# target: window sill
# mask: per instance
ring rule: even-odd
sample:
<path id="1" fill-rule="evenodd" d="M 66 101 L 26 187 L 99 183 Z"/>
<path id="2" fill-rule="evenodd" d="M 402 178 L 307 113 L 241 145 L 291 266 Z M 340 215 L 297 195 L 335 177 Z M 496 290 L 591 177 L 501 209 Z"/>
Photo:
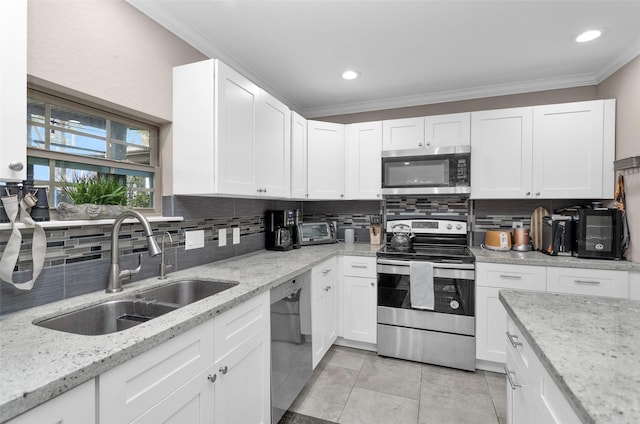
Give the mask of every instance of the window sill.
<path id="1" fill-rule="evenodd" d="M 38 222 L 43 228 L 58 228 L 77 227 L 86 226 L 109 225 L 114 223 L 116 219 L 101 219 L 97 220 L 57 220 Z M 159 222 L 174 222 L 183 221 L 184 217 L 172 217 L 154 216 L 152 217 L 147 217 L 147 219 L 150 223 Z M 0 231 L 5 230 L 11 230 L 11 223 L 0 223 Z M 128 218 L 123 222 L 128 223 L 134 223 L 138 222 L 135 218 Z M 25 228 L 25 224 L 19 222 L 16 227 L 20 229 Z"/>

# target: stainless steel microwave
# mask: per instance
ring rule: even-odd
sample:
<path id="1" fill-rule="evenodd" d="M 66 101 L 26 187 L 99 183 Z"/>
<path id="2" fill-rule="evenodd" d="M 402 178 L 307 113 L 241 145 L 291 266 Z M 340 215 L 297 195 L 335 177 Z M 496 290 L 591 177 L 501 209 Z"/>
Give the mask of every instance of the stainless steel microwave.
<path id="1" fill-rule="evenodd" d="M 423 195 L 446 194 L 470 194 L 470 146 L 465 145 L 388 151 L 382 151 L 382 195 Z"/>

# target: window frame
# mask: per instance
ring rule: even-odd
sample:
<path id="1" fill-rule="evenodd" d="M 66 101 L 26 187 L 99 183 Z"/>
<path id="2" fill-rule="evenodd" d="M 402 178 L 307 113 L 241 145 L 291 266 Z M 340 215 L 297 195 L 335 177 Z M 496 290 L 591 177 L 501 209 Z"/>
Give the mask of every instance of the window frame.
<path id="1" fill-rule="evenodd" d="M 68 96 L 30 85 L 27 89 L 27 97 L 35 100 L 103 118 L 107 121 L 105 138 L 107 146 L 110 140 L 110 133 L 111 121 L 149 131 L 149 165 L 103 158 L 95 158 L 78 154 L 53 151 L 41 148 L 27 146 L 27 158 L 31 157 L 48 161 L 49 171 L 49 181 L 41 180 L 34 180 L 34 186 L 49 186 L 49 203 L 53 210 L 54 187 L 62 185 L 55 182 L 55 171 L 56 161 L 62 161 L 108 168 L 110 173 L 115 173 L 116 169 L 153 173 L 153 188 L 141 191 L 151 193 L 153 200 L 153 208 L 134 208 L 145 215 L 160 215 L 162 211 L 162 186 L 160 136 L 160 125 L 131 115 L 126 115 L 112 109 L 83 100 L 79 100 Z M 48 130 L 51 121 L 48 112 L 51 108 L 46 108 L 47 112 L 45 119 L 44 128 Z M 45 146 L 50 146 L 50 132 L 45 130 Z M 25 117 L 27 126 L 31 125 L 29 118 Z M 71 128 L 68 132 L 74 132 Z M 25 139 L 26 144 L 29 139 Z"/>

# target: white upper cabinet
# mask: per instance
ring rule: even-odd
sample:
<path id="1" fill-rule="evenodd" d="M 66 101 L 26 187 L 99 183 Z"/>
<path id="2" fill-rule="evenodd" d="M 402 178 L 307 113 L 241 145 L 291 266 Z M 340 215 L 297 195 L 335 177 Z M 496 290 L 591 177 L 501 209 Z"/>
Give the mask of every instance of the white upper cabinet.
<path id="1" fill-rule="evenodd" d="M 532 108 L 519 108 L 474 112 L 471 115 L 472 140 L 471 145 L 471 198 L 524 198 L 531 195 L 532 172 L 531 158 L 532 142 Z"/>
<path id="2" fill-rule="evenodd" d="M 429 148 L 447 146 L 470 145 L 470 113 L 456 113 L 451 114 L 383 121 L 383 150 L 414 149 L 424 147 Z"/>
<path id="3" fill-rule="evenodd" d="M 235 71 L 218 60 L 207 60 L 174 68 L 173 79 L 173 174 L 174 194 L 219 194 L 249 196 L 290 197 L 290 112 L 288 108 Z"/>
<path id="4" fill-rule="evenodd" d="M 424 146 L 425 128 L 425 121 L 423 116 L 418 118 L 412 118 L 389 120 L 383 121 L 383 150 L 415 149 Z"/>
<path id="5" fill-rule="evenodd" d="M 19 181 L 26 179 L 26 122 L 25 115 L 27 106 L 26 99 L 27 51 L 27 0 L 7 0 L 0 2 L 0 66 L 0 180 Z"/>
<path id="6" fill-rule="evenodd" d="M 289 197 L 291 188 L 291 113 L 288 107 L 263 90 L 260 93 L 260 101 L 258 105 L 258 113 L 256 137 L 257 138 L 255 159 L 258 191 L 268 196 Z"/>
<path id="7" fill-rule="evenodd" d="M 291 117 L 291 198 L 298 199 L 304 199 L 308 197 L 307 182 L 307 120 L 293 111 Z"/>
<path id="8" fill-rule="evenodd" d="M 615 111 L 615 99 L 477 112 L 472 112 L 472 155 L 471 198 L 612 198 L 614 180 L 613 165 L 615 144 L 614 133 Z"/>
<path id="9" fill-rule="evenodd" d="M 347 199 L 372 199 L 376 200 L 381 198 L 381 159 L 382 137 L 382 121 L 346 125 L 346 142 L 345 195 Z"/>
<path id="10" fill-rule="evenodd" d="M 241 75 L 220 61 L 216 61 L 216 103 L 217 111 L 215 124 L 217 135 L 216 141 L 217 147 L 217 192 L 228 194 L 255 195 L 258 189 L 256 170 L 256 113 L 260 92 L 259 88 Z M 197 154 L 197 150 L 190 153 Z"/>
<path id="11" fill-rule="evenodd" d="M 613 198 L 614 176 L 613 164 L 614 158 L 614 140 L 615 100 L 598 101 L 592 101 L 534 107 L 533 146 L 533 168 L 534 172 L 533 191 L 535 197 L 546 198 Z"/>
<path id="12" fill-rule="evenodd" d="M 308 187 L 310 199 L 344 199 L 345 152 L 345 132 L 344 125 L 332 123 L 308 120 L 308 129 L 307 151 L 308 159 Z"/>
<path id="13" fill-rule="evenodd" d="M 430 116 L 425 117 L 425 134 L 424 147 L 436 147 L 466 145 L 470 145 L 470 113 L 457 113 L 453 114 Z"/>

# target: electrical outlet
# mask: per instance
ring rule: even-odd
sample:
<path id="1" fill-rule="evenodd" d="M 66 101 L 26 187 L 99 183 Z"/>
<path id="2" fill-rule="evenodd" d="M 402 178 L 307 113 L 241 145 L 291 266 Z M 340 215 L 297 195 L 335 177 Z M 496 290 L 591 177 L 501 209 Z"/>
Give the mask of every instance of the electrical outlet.
<path id="1" fill-rule="evenodd" d="M 521 222 L 512 222 L 512 228 L 515 229 L 522 229 L 523 227 L 523 223 Z"/>
<path id="2" fill-rule="evenodd" d="M 200 248 L 204 247 L 204 230 L 197 230 L 195 231 L 189 231 L 185 232 L 185 250 Z"/>
<path id="3" fill-rule="evenodd" d="M 233 230 L 233 244 L 239 244 L 240 242 L 240 228 L 238 227 L 234 227 Z"/>
<path id="4" fill-rule="evenodd" d="M 226 237 L 227 239 L 227 230 L 225 229 L 219 229 L 218 232 L 218 245 L 219 247 L 226 246 L 227 242 Z"/>

